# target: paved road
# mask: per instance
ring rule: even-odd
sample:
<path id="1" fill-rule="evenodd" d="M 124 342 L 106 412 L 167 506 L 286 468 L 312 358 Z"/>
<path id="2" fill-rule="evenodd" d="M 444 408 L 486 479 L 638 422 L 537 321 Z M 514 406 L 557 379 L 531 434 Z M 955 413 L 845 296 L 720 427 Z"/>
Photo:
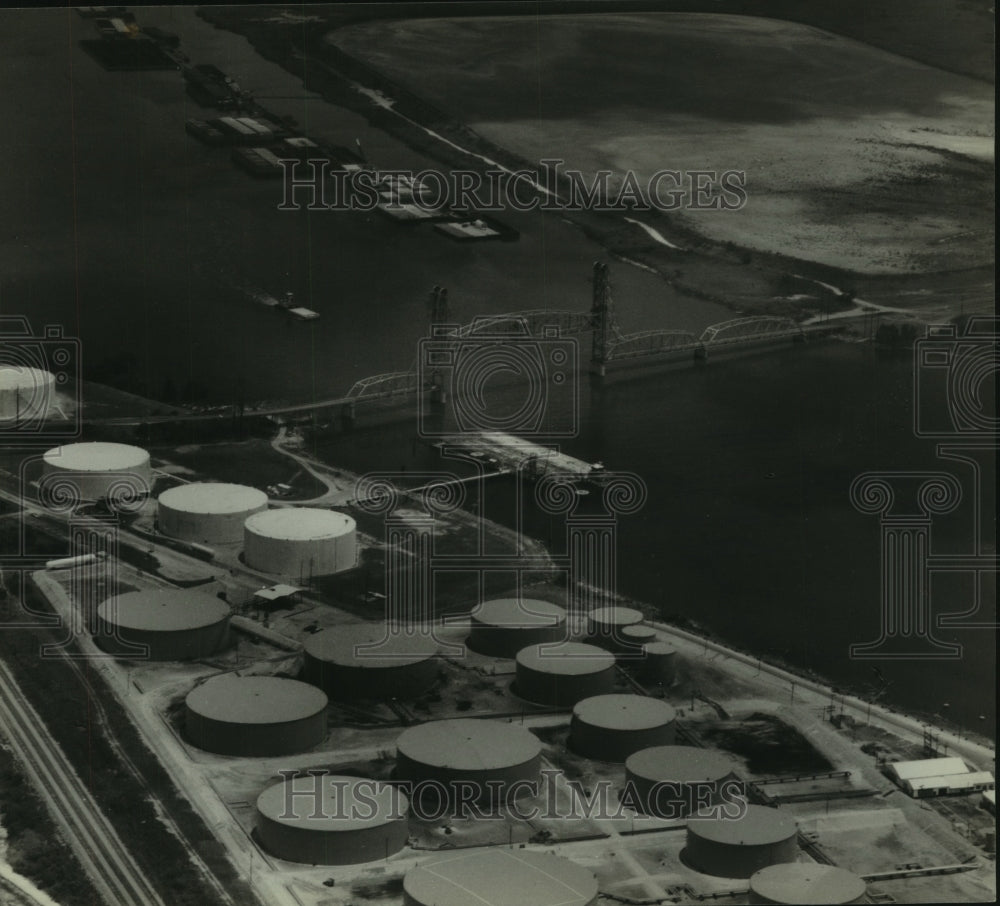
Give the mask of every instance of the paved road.
<path id="1" fill-rule="evenodd" d="M 58 745 L 45 728 L 38 714 L 19 690 L 16 679 L 4 662 L 0 661 L 0 720 L 14 752 L 25 769 L 34 788 L 44 800 L 50 812 L 108 906 L 166 906 L 134 860 Z"/>

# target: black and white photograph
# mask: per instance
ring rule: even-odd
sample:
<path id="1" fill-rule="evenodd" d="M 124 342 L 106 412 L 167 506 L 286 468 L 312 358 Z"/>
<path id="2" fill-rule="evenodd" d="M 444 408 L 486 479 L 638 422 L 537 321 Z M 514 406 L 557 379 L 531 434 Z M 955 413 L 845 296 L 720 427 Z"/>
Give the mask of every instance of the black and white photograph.
<path id="1" fill-rule="evenodd" d="M 1000 321 L 995 312 L 995 9 L 990 0 L 384 0 L 372 2 L 0 7 L 0 906 L 637 906 L 996 903 L 996 479 Z"/>

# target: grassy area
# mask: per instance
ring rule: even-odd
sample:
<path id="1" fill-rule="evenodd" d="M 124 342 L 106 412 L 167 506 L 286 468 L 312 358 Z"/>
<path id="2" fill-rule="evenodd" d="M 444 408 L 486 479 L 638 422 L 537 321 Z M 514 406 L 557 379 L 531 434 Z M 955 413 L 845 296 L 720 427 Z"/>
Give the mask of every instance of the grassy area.
<path id="1" fill-rule="evenodd" d="M 196 473 L 197 480 L 210 480 L 250 485 L 263 490 L 272 485 L 282 483 L 289 485 L 294 489 L 287 499 L 307 499 L 321 495 L 326 487 L 297 464 L 294 460 L 275 451 L 268 441 L 254 438 L 236 442 L 198 443 L 167 447 L 153 447 L 151 451 L 155 456 L 185 467 Z"/>
<path id="2" fill-rule="evenodd" d="M 61 835 L 42 800 L 35 792 L 22 768 L 5 749 L 0 748 L 0 816 L 6 836 L 6 860 L 16 872 L 29 879 L 63 906 L 101 906 L 102 899 L 77 860 L 75 854 Z"/>

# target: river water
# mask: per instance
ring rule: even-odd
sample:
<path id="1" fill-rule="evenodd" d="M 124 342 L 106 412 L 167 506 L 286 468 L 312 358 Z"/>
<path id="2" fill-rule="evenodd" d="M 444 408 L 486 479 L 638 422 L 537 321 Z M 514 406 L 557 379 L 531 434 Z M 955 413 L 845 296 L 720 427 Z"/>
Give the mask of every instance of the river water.
<path id="1" fill-rule="evenodd" d="M 27 314 L 35 327 L 56 322 L 81 339 L 85 375 L 155 397 L 176 393 L 223 404 L 236 398 L 304 400 L 337 396 L 362 376 L 411 367 L 426 329 L 425 297 L 433 284 L 447 285 L 457 319 L 513 310 L 588 307 L 590 264 L 602 251 L 555 215 L 504 215 L 522 233 L 518 243 L 455 245 L 425 227 L 405 228 L 370 214 L 280 212 L 281 185 L 253 180 L 231 166 L 225 150 L 204 148 L 183 132 L 185 118 L 208 115 L 185 97 L 178 73 L 107 73 L 75 45 L 91 26 L 67 9 L 0 13 L 0 111 L 16 128 L 0 130 L 6 165 L 0 174 L 0 314 Z M 932 445 L 913 436 L 911 356 L 884 357 L 863 345 L 828 342 L 595 383 L 580 380 L 580 420 L 563 448 L 584 459 L 641 475 L 649 492 L 644 508 L 619 523 L 618 591 L 699 623 L 730 642 L 866 691 L 877 684 L 873 666 L 890 682 L 884 701 L 925 714 L 944 713 L 967 728 L 994 734 L 995 648 L 992 632 L 951 627 L 940 635 L 963 643 L 963 657 L 949 661 L 854 661 L 847 646 L 876 638 L 879 626 L 879 530 L 877 517 L 860 514 L 849 504 L 848 487 L 861 471 L 943 469 Z M 345 146 L 359 138 L 370 159 L 383 167 L 421 168 L 428 162 L 351 114 L 317 100 L 302 100 L 298 80 L 258 57 L 244 39 L 208 26 L 189 9 L 136 10 L 139 21 L 174 30 L 194 62 L 211 62 L 236 78 L 274 112 L 294 115 L 309 133 Z M 620 263 L 611 265 L 617 309 L 623 330 L 700 329 L 732 316 L 720 306 L 676 296 L 657 275 Z M 432 449 L 412 445 L 416 424 L 412 418 L 336 436 L 323 452 L 351 470 L 443 467 Z M 971 489 L 959 509 L 935 522 L 933 543 L 942 551 L 962 553 L 971 536 Z M 297 324 L 252 300 L 258 290 L 277 295 L 290 289 L 322 318 Z M 966 610 L 968 590 L 959 584 L 932 588 L 936 613 Z M 559 524 L 529 507 L 527 530 L 559 548 Z M 548 415 L 554 425 L 568 425 L 568 410 L 555 403 Z M 495 518 L 510 520 L 498 492 Z M 992 483 L 981 499 L 993 501 Z"/>

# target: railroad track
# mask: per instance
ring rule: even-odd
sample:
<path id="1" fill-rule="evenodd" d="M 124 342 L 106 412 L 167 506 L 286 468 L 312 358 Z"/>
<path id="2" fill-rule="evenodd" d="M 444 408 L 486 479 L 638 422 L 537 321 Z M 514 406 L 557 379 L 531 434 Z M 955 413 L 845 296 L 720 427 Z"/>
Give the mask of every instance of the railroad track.
<path id="1" fill-rule="evenodd" d="M 109 906 L 166 906 L 133 858 L 55 741 L 45 729 L 40 717 L 18 688 L 16 679 L 4 662 L 0 661 L 0 720 L 14 752 L 89 876 Z"/>

